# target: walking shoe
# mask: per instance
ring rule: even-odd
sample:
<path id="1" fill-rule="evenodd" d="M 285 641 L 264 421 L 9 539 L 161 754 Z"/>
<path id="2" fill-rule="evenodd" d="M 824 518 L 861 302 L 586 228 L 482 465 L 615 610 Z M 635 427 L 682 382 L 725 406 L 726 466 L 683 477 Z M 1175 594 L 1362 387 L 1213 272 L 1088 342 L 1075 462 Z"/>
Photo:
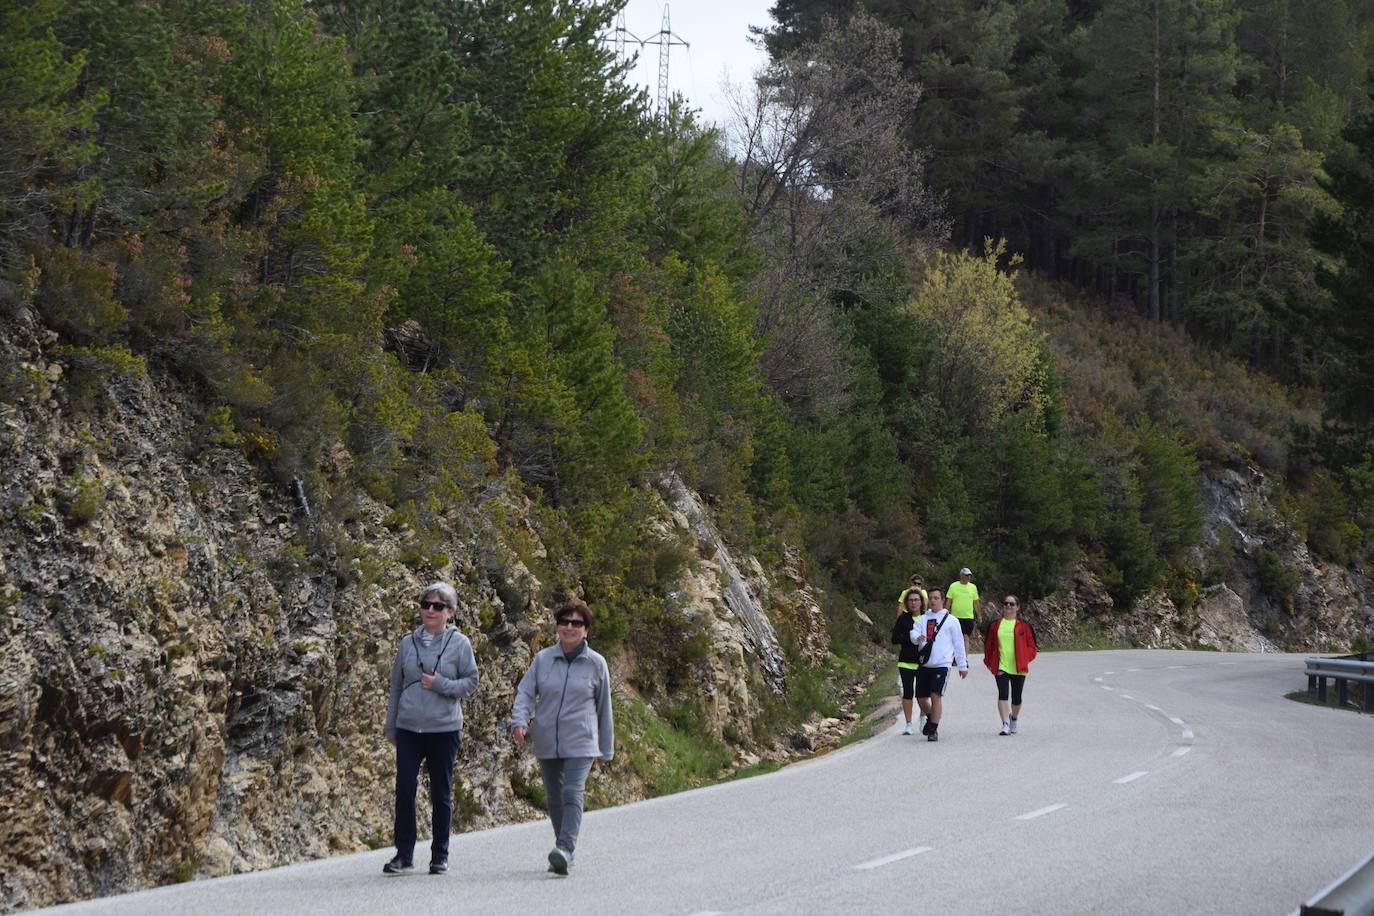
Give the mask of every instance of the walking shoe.
<path id="1" fill-rule="evenodd" d="M 929 736 L 934 730 L 936 726 L 936 723 L 932 723 L 927 717 L 923 717 L 923 719 L 921 731 L 923 735 Z"/>
<path id="2" fill-rule="evenodd" d="M 559 848 L 555 847 L 548 855 L 551 870 L 556 874 L 563 876 L 568 875 L 568 867 L 570 854 Z"/>
<path id="3" fill-rule="evenodd" d="M 913 735 L 914 731 L 913 722 L 907 721 L 904 726 L 902 733 L 904 735 Z"/>
<path id="4" fill-rule="evenodd" d="M 1011 717 L 1009 721 L 1009 730 L 1010 734 L 1016 734 L 1018 729 L 1018 722 L 1017 717 Z"/>
<path id="5" fill-rule="evenodd" d="M 382 867 L 385 874 L 400 874 L 412 870 L 414 866 L 412 861 L 404 858 L 398 854 L 389 861 Z"/>
<path id="6" fill-rule="evenodd" d="M 449 869 L 448 859 L 446 857 L 442 858 L 436 858 L 432 859 L 429 865 L 429 873 L 432 875 L 439 875 L 446 874 Z"/>
<path id="7" fill-rule="evenodd" d="M 999 733 L 998 731 L 999 736 L 1006 736 L 1011 734 L 1009 723 L 1004 721 L 1001 726 Z"/>
<path id="8" fill-rule="evenodd" d="M 927 742 L 934 742 L 938 741 L 938 734 L 936 730 L 932 729 L 927 736 Z"/>
<path id="9" fill-rule="evenodd" d="M 920 729 L 923 735 L 927 733 L 926 728 L 928 721 L 928 716 L 923 713 L 920 717 Z"/>

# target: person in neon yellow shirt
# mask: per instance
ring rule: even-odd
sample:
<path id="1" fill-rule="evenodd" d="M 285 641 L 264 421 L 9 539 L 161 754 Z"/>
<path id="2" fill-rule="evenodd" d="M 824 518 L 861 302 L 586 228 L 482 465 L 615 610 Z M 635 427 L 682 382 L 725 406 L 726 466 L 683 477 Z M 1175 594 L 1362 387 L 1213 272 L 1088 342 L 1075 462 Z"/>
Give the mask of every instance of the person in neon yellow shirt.
<path id="1" fill-rule="evenodd" d="M 951 584 L 946 591 L 951 615 L 957 619 L 965 639 L 966 648 L 969 634 L 973 633 L 975 614 L 979 595 L 977 586 L 971 582 L 971 571 L 967 566 L 960 569 L 958 581 Z"/>
<path id="2" fill-rule="evenodd" d="M 995 677 L 999 691 L 998 708 L 1001 724 L 1000 736 L 1017 734 L 1024 686 L 1030 663 L 1036 657 L 1037 649 L 1034 628 L 1019 618 L 1019 601 L 1015 595 L 1007 595 L 1003 603 L 1003 616 L 989 626 L 984 642 L 984 664 Z"/>

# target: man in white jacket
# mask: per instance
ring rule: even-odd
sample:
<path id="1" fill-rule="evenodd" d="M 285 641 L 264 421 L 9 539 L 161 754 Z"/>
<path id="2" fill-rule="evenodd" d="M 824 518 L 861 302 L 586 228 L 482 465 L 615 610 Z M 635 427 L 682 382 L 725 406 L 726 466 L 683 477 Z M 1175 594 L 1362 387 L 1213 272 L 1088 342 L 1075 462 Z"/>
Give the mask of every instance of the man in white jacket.
<path id="1" fill-rule="evenodd" d="M 950 625 L 950 615 L 944 606 L 944 595 L 939 588 L 928 590 L 930 609 L 915 620 L 910 635 L 911 642 L 919 648 L 930 642 L 929 656 L 917 671 L 914 692 L 922 713 L 928 717 L 923 729 L 928 741 L 938 741 L 938 728 L 942 711 L 942 697 L 951 663 L 957 664 L 960 678 L 967 678 L 968 667 L 963 634 L 956 619 Z"/>

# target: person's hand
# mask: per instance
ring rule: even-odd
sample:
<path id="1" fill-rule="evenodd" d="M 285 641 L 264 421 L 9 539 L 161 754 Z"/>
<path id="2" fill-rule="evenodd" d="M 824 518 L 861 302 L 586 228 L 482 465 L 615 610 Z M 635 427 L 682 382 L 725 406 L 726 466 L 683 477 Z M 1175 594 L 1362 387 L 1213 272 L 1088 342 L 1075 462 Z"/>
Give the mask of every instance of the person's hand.
<path id="1" fill-rule="evenodd" d="M 512 735 L 517 746 L 523 746 L 525 740 L 526 728 L 519 726 L 512 727 Z"/>
<path id="2" fill-rule="evenodd" d="M 968 673 L 967 669 L 962 669 L 959 673 L 960 678 L 962 679 L 967 677 Z"/>
<path id="3" fill-rule="evenodd" d="M 422 673 L 421 678 L 421 684 L 424 689 L 432 689 L 433 682 L 436 675 L 433 673 Z"/>

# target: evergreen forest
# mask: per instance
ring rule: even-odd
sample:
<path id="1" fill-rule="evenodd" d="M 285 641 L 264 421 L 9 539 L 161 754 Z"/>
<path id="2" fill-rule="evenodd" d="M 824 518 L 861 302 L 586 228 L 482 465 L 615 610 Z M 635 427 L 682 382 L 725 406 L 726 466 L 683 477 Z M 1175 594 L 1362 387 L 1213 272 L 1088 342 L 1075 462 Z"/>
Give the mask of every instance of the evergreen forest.
<path id="1" fill-rule="evenodd" d="M 1305 5 L 1279 0 L 778 0 L 765 41 L 771 64 L 737 95 L 734 123 L 707 128 L 680 98 L 662 112 L 628 82 L 606 38 L 617 4 L 576 0 L 3 0 L 0 27 L 0 310 L 32 309 L 59 338 L 72 408 L 99 412 L 127 380 L 157 373 L 204 392 L 203 442 L 242 450 L 284 489 L 298 488 L 341 557 L 360 492 L 391 506 L 390 525 L 410 533 L 416 569 L 443 566 L 429 537 L 441 526 L 513 525 L 476 508 L 493 481 L 525 495 L 549 557 L 541 576 L 598 607 L 599 645 L 658 657 L 680 624 L 664 610 L 679 549 L 651 529 L 654 486 L 676 473 L 711 506 L 726 539 L 766 559 L 799 544 L 834 616 L 857 603 L 884 621 L 910 572 L 945 581 L 967 564 L 983 585 L 1043 597 L 1078 563 L 1094 570 L 1121 607 L 1155 588 L 1187 600 L 1226 560 L 1203 554 L 1199 474 L 1230 461 L 1252 464 L 1283 484 L 1287 512 L 1317 555 L 1352 566 L 1367 562 L 1374 539 L 1374 5 L 1358 0 Z M 42 384 L 19 366 L 0 366 L 0 400 L 21 404 Z"/>

